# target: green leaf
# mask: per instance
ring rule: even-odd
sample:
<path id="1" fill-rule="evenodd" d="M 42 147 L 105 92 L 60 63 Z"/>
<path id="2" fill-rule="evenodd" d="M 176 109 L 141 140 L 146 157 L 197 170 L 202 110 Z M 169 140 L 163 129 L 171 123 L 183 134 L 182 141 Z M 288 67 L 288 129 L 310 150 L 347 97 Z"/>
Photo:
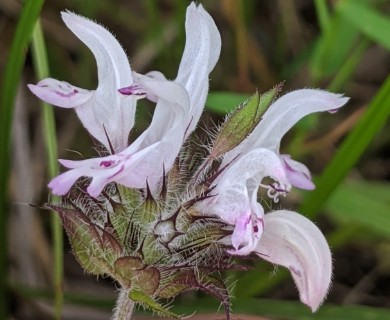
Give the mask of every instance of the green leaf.
<path id="1" fill-rule="evenodd" d="M 329 11 L 327 7 L 327 4 L 325 0 L 316 0 L 314 1 L 316 12 L 322 32 L 326 31 L 328 29 L 330 22 Z"/>
<path id="2" fill-rule="evenodd" d="M 362 225 L 367 232 L 372 232 L 386 237 L 390 237 L 390 188 L 390 184 L 382 183 L 360 182 L 361 183 L 354 182 L 340 185 L 330 198 L 326 206 L 332 218 L 338 221 L 348 225 L 353 223 Z"/>
<path id="3" fill-rule="evenodd" d="M 53 214 L 51 220 L 53 239 L 54 263 L 53 267 L 54 271 L 53 276 L 53 283 L 55 290 L 56 297 L 55 308 L 55 315 L 56 319 L 60 319 L 62 314 L 63 294 L 62 290 L 63 276 L 63 231 L 60 219 L 57 214 Z M 57 148 L 56 133 L 56 128 L 53 109 L 50 105 L 44 102 L 41 102 L 41 111 L 43 118 L 43 130 L 47 160 L 48 177 L 52 178 L 58 174 Z M 46 46 L 41 25 L 39 19 L 38 19 L 33 32 L 31 49 L 32 51 L 33 63 L 36 75 L 39 80 L 49 76 L 49 70 Z M 59 197 L 49 195 L 51 202 L 59 202 Z"/>
<path id="4" fill-rule="evenodd" d="M 334 14 L 330 20 L 328 25 L 316 44 L 310 63 L 310 70 L 315 80 L 331 75 L 338 71 L 339 68 L 343 66 L 349 55 L 356 41 L 358 34 L 357 28 L 338 14 Z"/>
<path id="5" fill-rule="evenodd" d="M 134 289 L 129 291 L 129 298 L 135 302 L 140 304 L 150 309 L 158 314 L 163 316 L 172 317 L 178 319 L 180 318 L 180 316 L 170 311 L 165 307 L 160 304 L 151 297 L 139 290 Z"/>
<path id="6" fill-rule="evenodd" d="M 140 230 L 139 226 L 134 223 L 134 216 L 136 213 L 136 208 L 141 206 L 141 196 L 140 191 L 136 189 L 128 188 L 118 184 L 116 185 L 118 192 L 118 197 L 111 198 L 111 204 L 113 207 L 114 212 L 111 214 L 110 219 L 119 241 L 124 245 L 131 246 L 134 250 L 138 244 L 138 237 Z"/>
<path id="7" fill-rule="evenodd" d="M 207 109 L 218 114 L 223 115 L 231 111 L 244 101 L 248 99 L 249 94 L 244 94 L 228 92 L 219 92 L 213 91 L 215 92 L 210 92 L 207 98 L 206 105 Z"/>
<path id="8" fill-rule="evenodd" d="M 339 15 L 341 16 L 350 23 L 357 29 L 372 40 L 383 46 L 390 51 L 390 39 L 389 35 L 390 25 L 390 18 L 373 9 L 370 6 L 359 1 L 351 0 L 343 0 L 338 2 L 336 9 Z"/>

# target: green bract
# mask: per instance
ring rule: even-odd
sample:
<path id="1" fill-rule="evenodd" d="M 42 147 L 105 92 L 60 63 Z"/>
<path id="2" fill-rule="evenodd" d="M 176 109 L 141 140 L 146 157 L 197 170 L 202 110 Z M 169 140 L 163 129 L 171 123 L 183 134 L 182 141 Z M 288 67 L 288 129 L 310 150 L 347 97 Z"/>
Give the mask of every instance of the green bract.
<path id="1" fill-rule="evenodd" d="M 263 115 L 277 95 L 279 88 L 276 87 L 260 95 L 256 90 L 255 94 L 233 111 L 222 126 L 216 138 L 211 150 L 210 155 L 213 159 L 217 158 L 239 145 L 242 141 L 248 137 L 261 120 Z"/>

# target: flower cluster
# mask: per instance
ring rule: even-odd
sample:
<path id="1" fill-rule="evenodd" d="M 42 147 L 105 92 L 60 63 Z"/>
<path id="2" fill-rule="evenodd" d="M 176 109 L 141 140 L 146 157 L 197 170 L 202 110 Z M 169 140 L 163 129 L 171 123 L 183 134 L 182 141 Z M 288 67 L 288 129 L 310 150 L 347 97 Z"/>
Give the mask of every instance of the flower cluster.
<path id="1" fill-rule="evenodd" d="M 193 133 L 203 110 L 208 92 L 209 76 L 219 58 L 221 47 L 220 35 L 214 21 L 203 8 L 192 3 L 188 8 L 185 25 L 186 41 L 184 52 L 175 80 L 169 80 L 157 70 L 143 76 L 131 70 L 126 54 L 112 34 L 101 26 L 85 18 L 69 12 L 62 13 L 62 18 L 67 26 L 93 53 L 97 62 L 99 83 L 96 90 L 87 90 L 50 78 L 28 87 L 40 99 L 60 107 L 74 109 L 84 126 L 95 140 L 107 149 L 105 154 L 95 158 L 77 161 L 58 160 L 67 169 L 48 184 L 53 193 L 63 197 L 60 205 L 47 205 L 59 212 L 79 262 L 90 273 L 111 276 L 118 281 L 130 299 L 164 315 L 174 315 L 159 303 L 159 298 L 170 298 L 185 290 L 200 289 L 217 296 L 224 304 L 229 318 L 229 296 L 224 281 L 215 275 L 215 271 L 233 268 L 244 268 L 237 263 L 241 256 L 254 255 L 289 269 L 299 291 L 301 300 L 315 311 L 323 301 L 330 285 L 332 269 L 331 255 L 327 242 L 318 228 L 304 216 L 292 211 L 280 210 L 267 213 L 258 201 L 258 188 L 265 188 L 269 197 L 276 201 L 293 187 L 310 190 L 314 188 L 309 171 L 306 166 L 279 152 L 281 139 L 294 124 L 307 114 L 324 111 L 333 112 L 345 104 L 348 98 L 321 90 L 305 89 L 291 92 L 277 99 L 280 88 L 276 87 L 261 95 L 257 92 L 228 116 L 223 124 L 217 129 L 212 141 L 199 152 L 199 144 L 192 142 Z M 151 124 L 135 141 L 128 145 L 129 132 L 133 128 L 137 100 L 145 98 L 156 104 Z M 265 177 L 274 182 L 265 184 Z"/>

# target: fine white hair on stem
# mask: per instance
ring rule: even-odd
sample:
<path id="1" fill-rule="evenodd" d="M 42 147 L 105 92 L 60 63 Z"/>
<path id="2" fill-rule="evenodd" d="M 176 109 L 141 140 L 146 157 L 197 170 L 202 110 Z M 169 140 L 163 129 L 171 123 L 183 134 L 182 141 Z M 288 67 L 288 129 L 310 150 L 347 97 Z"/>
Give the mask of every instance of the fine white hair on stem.
<path id="1" fill-rule="evenodd" d="M 134 308 L 134 303 L 128 296 L 128 290 L 123 288 L 121 288 L 117 299 L 115 308 L 114 309 L 114 313 L 112 319 L 113 320 L 131 320 Z"/>

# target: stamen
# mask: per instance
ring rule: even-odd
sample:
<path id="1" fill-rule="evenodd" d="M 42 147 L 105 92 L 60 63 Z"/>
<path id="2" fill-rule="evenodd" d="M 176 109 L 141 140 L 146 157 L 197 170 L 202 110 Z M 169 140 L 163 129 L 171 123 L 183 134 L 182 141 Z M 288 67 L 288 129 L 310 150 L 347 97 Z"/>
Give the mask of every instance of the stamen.
<path id="1" fill-rule="evenodd" d="M 267 189 L 267 196 L 272 199 L 273 199 L 274 203 L 278 203 L 279 201 L 279 197 L 282 196 L 286 196 L 290 189 L 290 187 L 291 186 L 278 183 L 273 183 L 269 185 L 264 185 L 262 184 L 260 185 L 266 189 Z"/>

